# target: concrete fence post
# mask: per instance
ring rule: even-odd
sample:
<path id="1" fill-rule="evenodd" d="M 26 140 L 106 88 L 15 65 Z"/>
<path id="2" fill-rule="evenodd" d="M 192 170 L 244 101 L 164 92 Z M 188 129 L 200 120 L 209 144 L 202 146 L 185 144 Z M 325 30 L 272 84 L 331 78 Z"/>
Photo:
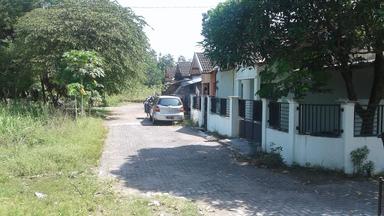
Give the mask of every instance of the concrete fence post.
<path id="1" fill-rule="evenodd" d="M 206 107 L 207 115 L 206 113 L 207 117 L 206 121 L 207 119 L 206 126 L 208 131 L 211 131 L 212 129 L 212 122 L 210 121 L 211 117 L 211 101 L 210 96 L 206 96 L 207 100 L 207 105 L 206 103 L 207 109 Z"/>
<path id="2" fill-rule="evenodd" d="M 200 110 L 199 123 L 199 127 L 203 127 L 204 123 L 204 112 L 205 108 L 204 110 L 205 107 L 204 96 L 200 96 Z"/>
<path id="3" fill-rule="evenodd" d="M 262 100 L 262 138 L 261 142 L 262 148 L 263 151 L 268 152 L 267 143 L 268 138 L 267 135 L 268 120 L 268 118 L 269 108 L 268 110 L 269 100 L 264 98 L 260 100 Z"/>
<path id="4" fill-rule="evenodd" d="M 347 102 L 349 103 L 342 104 L 342 106 L 341 106 L 343 110 L 341 114 L 341 128 L 343 131 L 342 136 L 344 143 L 344 172 L 348 174 L 352 174 L 353 172 L 353 167 L 350 156 L 350 152 L 354 150 L 353 148 L 354 130 L 354 121 L 355 103 Z"/>
<path id="5" fill-rule="evenodd" d="M 191 114 L 191 119 L 194 119 L 192 117 L 192 113 L 194 100 L 192 99 L 194 99 L 194 95 L 191 94 L 190 97 L 190 114 L 191 112 L 190 116 Z"/>
<path id="6" fill-rule="evenodd" d="M 291 99 L 288 100 L 289 106 L 289 118 L 288 133 L 289 137 L 287 149 L 289 157 L 288 155 L 287 160 L 287 164 L 292 165 L 295 160 L 295 153 L 296 137 L 297 131 L 296 127 L 298 124 L 298 113 L 297 108 L 299 105 L 295 100 Z"/>
<path id="7" fill-rule="evenodd" d="M 238 137 L 239 135 L 239 97 L 235 96 L 231 96 L 229 97 L 230 103 L 229 116 L 230 120 L 230 124 L 231 130 L 230 128 L 231 133 L 231 137 Z"/>

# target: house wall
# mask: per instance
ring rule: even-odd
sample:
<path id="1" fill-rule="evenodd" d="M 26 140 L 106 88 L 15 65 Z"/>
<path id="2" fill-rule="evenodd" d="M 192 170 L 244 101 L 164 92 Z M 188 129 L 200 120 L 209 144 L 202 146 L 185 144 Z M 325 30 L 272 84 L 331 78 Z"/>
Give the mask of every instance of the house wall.
<path id="1" fill-rule="evenodd" d="M 258 74 L 261 69 L 261 67 L 241 67 L 235 74 L 234 95 L 240 97 L 241 99 L 254 100 L 258 100 L 260 99 L 257 93 L 259 91 L 260 87 L 260 78 Z"/>
<path id="2" fill-rule="evenodd" d="M 216 87 L 217 85 L 216 92 L 216 97 L 221 98 L 226 98 L 230 96 L 234 96 L 234 79 L 235 73 L 232 69 L 231 71 L 219 71 L 216 75 Z"/>
<path id="3" fill-rule="evenodd" d="M 200 75 L 202 76 L 202 83 L 206 84 L 204 83 L 210 83 L 211 79 L 211 78 L 210 74 L 204 74 Z"/>
<path id="4" fill-rule="evenodd" d="M 329 76 L 328 84 L 326 88 L 332 91 L 325 93 L 313 93 L 309 94 L 304 98 L 303 103 L 314 103 L 318 104 L 325 103 L 334 103 L 347 98 L 347 93 L 345 87 L 344 81 L 340 73 L 333 70 L 332 71 L 324 72 L 328 78 Z M 355 68 L 353 71 L 353 82 L 355 86 L 358 98 L 363 100 L 369 98 L 371 87 L 373 80 L 373 66 L 364 66 L 366 67 Z"/>
<path id="5" fill-rule="evenodd" d="M 214 71 L 210 73 L 210 96 L 216 96 L 216 87 L 217 89 L 216 82 L 216 77 L 217 71 Z"/>

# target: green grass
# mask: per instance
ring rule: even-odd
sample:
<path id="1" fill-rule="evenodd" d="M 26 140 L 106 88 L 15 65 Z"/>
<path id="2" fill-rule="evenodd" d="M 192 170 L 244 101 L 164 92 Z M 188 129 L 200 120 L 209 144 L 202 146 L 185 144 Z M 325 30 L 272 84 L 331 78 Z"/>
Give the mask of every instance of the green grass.
<path id="1" fill-rule="evenodd" d="M 116 95 L 111 95 L 106 97 L 106 105 L 109 106 L 117 106 L 125 103 L 132 102 L 142 102 L 149 96 L 162 93 L 161 92 L 161 87 L 155 87 L 140 86 L 133 88 Z"/>
<path id="2" fill-rule="evenodd" d="M 178 215 L 197 215 L 198 211 L 194 204 L 190 202 L 170 197 L 160 197 L 156 198 L 163 204 L 159 206 L 149 206 L 151 199 L 147 198 L 124 196 L 116 193 L 112 188 L 113 182 L 99 180 L 96 176 L 98 163 L 106 134 L 106 130 L 103 126 L 101 119 L 91 117 L 81 118 L 76 122 L 63 116 L 59 113 L 45 107 L 31 104 L 25 105 L 18 104 L 11 106 L 0 106 L 0 215 L 156 215 L 160 212 Z M 40 199 L 35 196 L 35 192 L 40 192 L 46 194 L 46 198 Z"/>

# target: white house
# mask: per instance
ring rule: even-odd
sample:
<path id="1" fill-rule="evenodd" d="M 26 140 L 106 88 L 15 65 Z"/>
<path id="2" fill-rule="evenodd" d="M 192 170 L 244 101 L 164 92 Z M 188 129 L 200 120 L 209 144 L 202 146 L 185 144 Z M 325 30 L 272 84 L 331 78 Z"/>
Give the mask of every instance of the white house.
<path id="1" fill-rule="evenodd" d="M 243 137 L 251 140 L 263 150 L 268 152 L 277 147 L 282 147 L 281 154 L 288 165 L 297 164 L 304 166 L 320 166 L 331 169 L 342 170 L 346 173 L 352 173 L 354 169 L 350 156 L 350 152 L 366 145 L 370 151 L 368 158 L 375 166 L 374 173 L 384 172 L 384 148 L 381 140 L 375 136 L 384 131 L 384 104 L 378 107 L 373 125 L 374 129 L 371 135 L 360 135 L 361 119 L 355 111 L 355 102 L 348 101 L 342 78 L 339 72 L 329 71 L 328 87 L 331 91 L 324 93 L 313 93 L 300 100 L 285 98 L 275 101 L 271 101 L 261 98 L 257 95 L 261 81 L 259 74 L 262 68 L 258 66 L 254 67 L 241 67 L 236 70 L 226 71 L 218 71 L 216 75 L 216 97 L 203 96 L 199 99 L 203 108 L 191 118 L 200 123 L 207 122 L 207 129 L 231 137 Z M 353 72 L 353 79 L 360 103 L 366 103 L 369 95 L 369 86 L 373 79 L 373 71 L 371 63 L 362 65 L 357 65 Z"/>

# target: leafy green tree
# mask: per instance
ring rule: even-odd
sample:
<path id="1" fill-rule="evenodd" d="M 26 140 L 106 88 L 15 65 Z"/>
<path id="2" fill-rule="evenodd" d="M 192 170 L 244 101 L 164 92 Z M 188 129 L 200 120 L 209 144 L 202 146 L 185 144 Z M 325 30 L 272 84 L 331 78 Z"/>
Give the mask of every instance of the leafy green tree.
<path id="1" fill-rule="evenodd" d="M 159 86 L 163 84 L 164 78 L 164 73 L 161 69 L 159 64 L 157 60 L 157 56 L 155 51 L 152 50 L 152 51 L 148 53 L 146 60 L 145 73 L 146 74 L 145 81 L 144 83 L 148 86 L 152 87 L 153 86 Z"/>
<path id="2" fill-rule="evenodd" d="M 374 65 L 374 77 L 367 109 L 357 103 L 357 112 L 363 119 L 363 133 L 369 133 L 372 128 L 367 126 L 372 124 L 375 110 L 384 93 L 384 82 L 383 33 L 384 29 L 383 14 L 384 3 L 379 0 L 340 0 L 323 1 L 311 0 L 306 1 L 284 0 L 274 0 L 270 1 L 258 0 L 243 0 L 239 1 L 229 1 L 208 12 L 203 18 L 203 33 L 204 39 L 202 43 L 207 53 L 212 59 L 223 67 L 234 66 L 240 64 L 252 65 L 261 62 L 267 66 L 262 75 L 263 83 L 260 93 L 263 96 L 275 98 L 286 96 L 290 91 L 300 98 L 310 91 L 322 91 L 327 78 L 324 71 L 331 68 L 340 73 L 344 79 L 346 91 L 350 100 L 354 101 L 358 99 L 353 80 L 352 68 L 356 63 L 369 61 L 365 54 L 371 54 L 375 56 Z"/>
<path id="3" fill-rule="evenodd" d="M 68 87 L 70 96 L 73 93 L 77 92 L 81 99 L 81 114 L 84 115 L 84 97 L 88 95 L 91 99 L 100 94 L 97 90 L 98 85 L 96 80 L 105 76 L 103 69 L 102 70 L 103 63 L 102 59 L 98 57 L 97 53 L 93 51 L 85 51 L 73 50 L 68 52 L 64 53 L 63 60 L 66 66 L 64 71 L 70 74 L 73 79 L 69 79 L 70 84 L 66 86 Z"/>
<path id="4" fill-rule="evenodd" d="M 66 88 L 58 80 L 58 75 L 62 68 L 60 64 L 63 53 L 72 50 L 95 50 L 106 63 L 104 66 L 105 77 L 99 82 L 105 86 L 106 91 L 110 93 L 117 92 L 125 88 L 129 83 L 134 82 L 144 73 L 143 60 L 147 52 L 148 44 L 147 39 L 143 31 L 145 23 L 141 18 L 135 15 L 131 9 L 123 7 L 117 3 L 107 0 L 64 0 L 59 4 L 44 8 L 36 8 L 19 19 L 15 27 L 16 35 L 16 42 L 18 49 L 22 51 L 20 55 L 25 63 L 32 69 L 38 73 L 34 76 L 40 80 L 43 94 L 46 90 L 52 102 L 56 104 L 59 98 L 65 96 L 66 92 Z"/>
<path id="5" fill-rule="evenodd" d="M 159 67 L 161 71 L 165 72 L 167 68 L 170 68 L 175 66 L 175 61 L 172 55 L 170 54 L 164 55 L 164 56 L 160 54 L 159 57 L 158 63 L 158 67 Z"/>

